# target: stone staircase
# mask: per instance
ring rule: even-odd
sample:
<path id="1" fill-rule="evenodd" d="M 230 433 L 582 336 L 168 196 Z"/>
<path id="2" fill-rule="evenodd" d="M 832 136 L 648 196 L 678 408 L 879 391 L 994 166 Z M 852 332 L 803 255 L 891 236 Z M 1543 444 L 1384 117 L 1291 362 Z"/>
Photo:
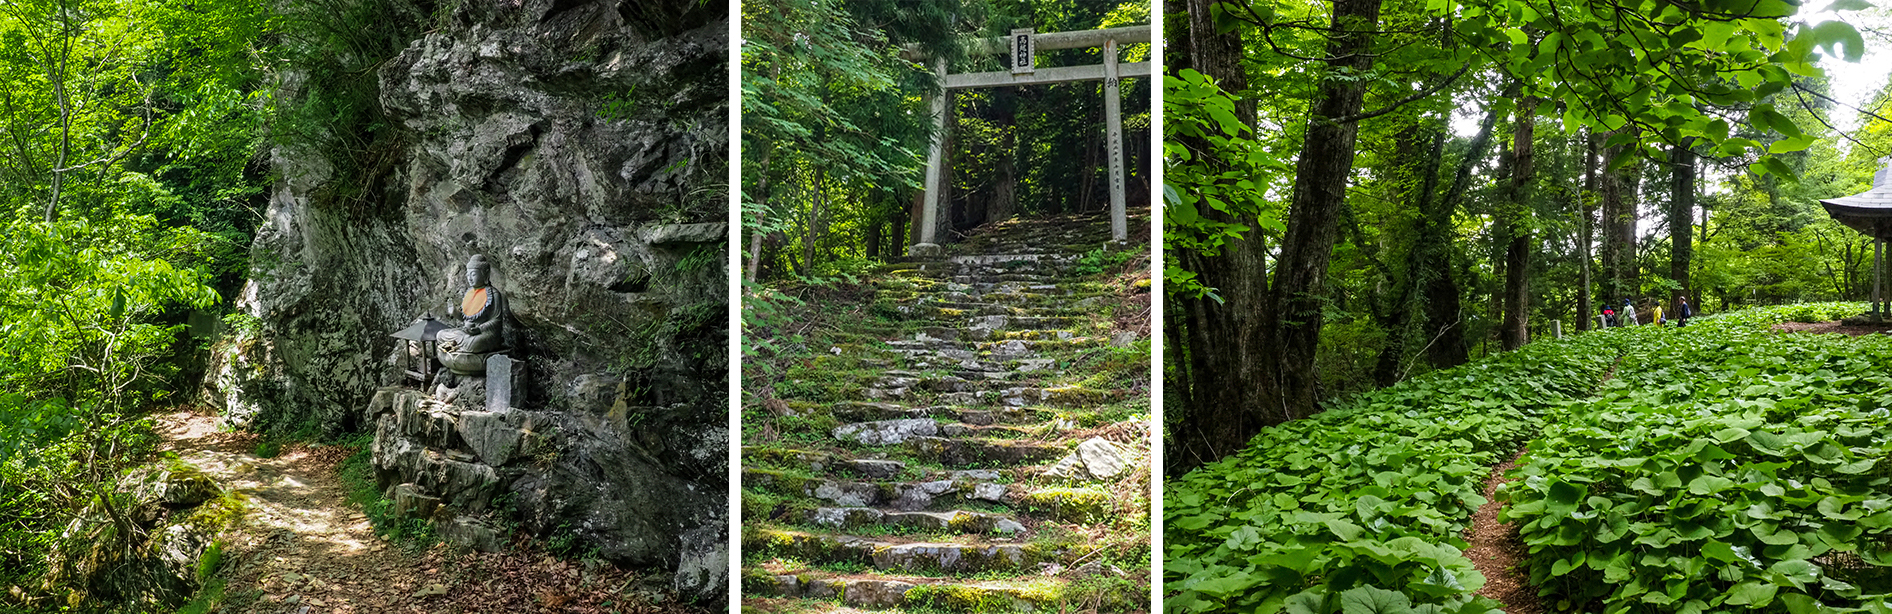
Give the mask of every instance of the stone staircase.
<path id="1" fill-rule="evenodd" d="M 745 410 L 745 422 L 769 421 L 768 437 L 747 436 L 743 450 L 743 584 L 746 610 L 828 611 L 840 606 L 867 610 L 1054 611 L 1074 605 L 1105 611 L 1148 611 L 1148 332 L 1118 330 L 1112 314 L 1126 296 L 1148 295 L 1147 275 L 1128 285 L 1099 265 L 1110 226 L 1102 216 L 1066 216 L 1012 221 L 983 228 L 939 260 L 892 264 L 875 277 L 874 318 L 853 322 L 831 338 L 808 341 L 820 356 L 784 373 L 773 398 Z M 1147 210 L 1133 213 L 1131 227 L 1147 227 Z"/>

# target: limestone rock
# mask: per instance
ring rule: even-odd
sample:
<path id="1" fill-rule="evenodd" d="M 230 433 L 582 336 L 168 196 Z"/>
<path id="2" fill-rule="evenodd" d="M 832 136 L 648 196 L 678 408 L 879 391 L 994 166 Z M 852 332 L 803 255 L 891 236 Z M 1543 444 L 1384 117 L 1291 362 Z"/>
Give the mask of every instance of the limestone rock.
<path id="1" fill-rule="evenodd" d="M 437 525 L 437 530 L 443 539 L 452 544 L 481 552 L 499 552 L 505 548 L 505 540 L 501 529 L 485 521 L 465 516 L 458 516 L 448 522 Z"/>
<path id="2" fill-rule="evenodd" d="M 993 502 L 1004 502 L 1006 491 L 1006 487 L 1000 484 L 986 483 L 982 483 L 974 486 L 972 492 L 972 497 L 976 499 Z"/>
<path id="3" fill-rule="evenodd" d="M 847 462 L 848 466 L 856 472 L 866 477 L 881 479 L 892 478 L 905 469 L 905 464 L 897 461 L 862 459 L 852 459 Z"/>
<path id="4" fill-rule="evenodd" d="M 584 544 L 618 564 L 667 567 L 680 562 L 687 532 L 726 520 L 727 354 L 701 351 L 726 340 L 725 312 L 727 279 L 724 175 L 727 168 L 727 18 L 722 4 L 650 4 L 665 20 L 629 19 L 609 3 L 520 0 L 452 3 L 405 29 L 420 33 L 368 75 L 397 143 L 378 167 L 367 169 L 293 142 L 268 152 L 274 184 L 251 251 L 257 264 L 232 306 L 257 322 L 222 348 L 207 368 L 206 397 L 236 420 L 264 425 L 319 424 L 337 433 L 375 430 L 374 463 L 383 487 L 412 482 L 466 514 L 509 492 L 523 529 L 543 535 L 569 524 Z M 473 253 L 485 254 L 511 309 L 512 358 L 529 363 L 530 377 L 512 389 L 512 409 L 532 412 L 532 424 L 468 420 L 376 391 L 401 382 L 391 333 L 425 312 L 444 317 L 463 286 L 463 265 Z M 624 104 L 608 109 L 599 102 L 614 95 Z M 477 463 L 446 453 L 472 451 Z"/>
<path id="5" fill-rule="evenodd" d="M 460 413 L 457 423 L 457 433 L 482 463 L 496 467 L 506 465 L 518 452 L 524 433 L 520 427 L 525 421 L 524 413 L 509 409 L 501 411 L 465 411 Z"/>
<path id="6" fill-rule="evenodd" d="M 868 445 L 892 445 L 902 443 L 915 436 L 932 436 L 938 433 L 938 423 L 931 419 L 915 419 L 889 420 L 857 423 L 844 425 L 835 428 L 832 433 L 834 438 Z"/>
<path id="7" fill-rule="evenodd" d="M 849 583 L 843 596 L 843 605 L 861 608 L 882 608 L 903 605 L 905 592 L 915 586 L 911 583 L 891 580 L 860 580 Z"/>
<path id="8" fill-rule="evenodd" d="M 1128 469 L 1134 456 L 1120 445 L 1098 437 L 1094 437 L 1079 444 L 1073 452 L 1045 470 L 1047 475 L 1069 479 L 1084 480 L 1102 480 L 1114 478 Z"/>
<path id="9" fill-rule="evenodd" d="M 861 507 L 846 507 L 842 508 L 822 507 L 809 512 L 809 522 L 819 525 L 837 528 L 842 528 L 875 524 L 881 521 L 885 513 L 873 508 Z"/>
<path id="10" fill-rule="evenodd" d="M 418 518 L 422 519 L 431 518 L 441 502 L 440 498 L 425 494 L 417 484 L 405 483 L 396 486 L 393 495 L 393 514 L 395 518 L 403 519 Z"/>
<path id="11" fill-rule="evenodd" d="M 727 521 L 719 521 L 686 531 L 681 536 L 681 554 L 674 580 L 674 587 L 679 594 L 703 600 L 719 598 L 726 593 L 729 564 L 728 565 Z"/>

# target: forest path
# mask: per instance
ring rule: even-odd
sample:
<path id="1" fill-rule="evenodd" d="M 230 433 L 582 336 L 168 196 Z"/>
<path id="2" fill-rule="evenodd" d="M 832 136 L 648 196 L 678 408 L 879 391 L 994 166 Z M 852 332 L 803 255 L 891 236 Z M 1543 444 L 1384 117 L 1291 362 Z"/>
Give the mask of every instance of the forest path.
<path id="1" fill-rule="evenodd" d="M 1520 567 L 1527 556 L 1527 550 L 1518 538 L 1516 526 L 1500 522 L 1497 517 L 1502 505 L 1494 497 L 1495 488 L 1507 481 L 1503 475 L 1517 466 L 1517 462 L 1527 449 L 1521 449 L 1505 462 L 1494 467 L 1484 483 L 1482 493 L 1488 501 L 1474 512 L 1472 525 L 1465 530 L 1465 538 L 1471 546 L 1464 552 L 1487 582 L 1477 593 L 1500 602 L 1507 614 L 1539 614 L 1546 611 L 1536 587 L 1529 582 L 1529 575 Z"/>
<path id="2" fill-rule="evenodd" d="M 1538 614 L 1548 611 L 1543 600 L 1522 566 L 1529 552 L 1520 539 L 1515 525 L 1500 522 L 1497 517 L 1502 505 L 1494 496 L 1497 487 L 1509 481 L 1503 475 L 1516 468 L 1519 460 L 1530 449 L 1527 443 L 1506 461 L 1493 467 L 1483 485 L 1481 494 L 1488 500 L 1474 512 L 1471 525 L 1466 528 L 1463 535 L 1470 546 L 1464 553 L 1488 582 L 1476 593 L 1500 602 L 1507 614 Z M 1610 368 L 1598 382 L 1598 389 L 1614 377 L 1627 353 L 1617 356 Z"/>
<path id="3" fill-rule="evenodd" d="M 243 494 L 247 510 L 238 525 L 223 535 L 224 559 L 218 575 L 226 582 L 208 612 L 235 614 L 314 614 L 395 613 L 462 614 L 514 612 L 577 614 L 616 614 L 703 611 L 675 600 L 664 574 L 643 575 L 598 561 L 565 561 L 528 548 L 499 553 L 453 553 L 441 545 L 412 551 L 378 536 L 366 515 L 348 499 L 349 488 L 339 474 L 340 462 L 356 452 L 354 447 L 292 444 L 270 459 L 257 456 L 258 434 L 221 432 L 216 417 L 180 411 L 158 417 L 157 428 L 164 448 L 213 477 L 223 487 Z"/>
<path id="4" fill-rule="evenodd" d="M 161 417 L 157 426 L 166 449 L 215 478 L 223 487 L 243 494 L 248 509 L 232 535 L 226 536 L 226 585 L 223 592 L 229 599 L 222 611 L 277 614 L 420 611 L 426 597 L 446 592 L 420 559 L 378 538 L 366 516 L 348 502 L 347 490 L 336 471 L 336 464 L 354 450 L 338 446 L 292 446 L 271 459 L 255 456 L 255 434 L 219 432 L 216 417 L 180 412 Z M 250 600 L 243 595 L 261 592 Z"/>

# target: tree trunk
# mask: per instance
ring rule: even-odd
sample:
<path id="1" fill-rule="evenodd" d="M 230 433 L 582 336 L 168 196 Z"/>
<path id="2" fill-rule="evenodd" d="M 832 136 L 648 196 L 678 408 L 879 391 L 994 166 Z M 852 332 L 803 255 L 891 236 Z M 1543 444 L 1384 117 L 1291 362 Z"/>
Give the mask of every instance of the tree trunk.
<path id="1" fill-rule="evenodd" d="M 1529 270 L 1532 254 L 1535 250 L 1534 237 L 1530 227 L 1530 202 L 1534 177 L 1534 155 L 1533 138 L 1536 101 L 1535 97 L 1525 97 L 1518 105 L 1512 150 L 1513 154 L 1510 193 L 1510 241 L 1506 251 L 1505 308 L 1501 340 L 1505 350 L 1516 350 L 1529 340 L 1528 326 L 1530 303 Z"/>
<path id="2" fill-rule="evenodd" d="M 1002 109 L 995 120 L 1001 133 L 1000 150 L 995 154 L 997 179 L 994 189 L 992 203 L 988 209 L 986 218 L 988 222 L 999 221 L 1011 218 L 1016 213 L 1016 198 L 1017 176 L 1015 160 L 1016 154 L 1016 102 L 1011 94 L 1012 88 L 1000 88 L 993 91 L 994 104 Z"/>
<path id="3" fill-rule="evenodd" d="M 1619 146 L 1605 148 L 1603 159 L 1604 168 L 1601 172 L 1604 240 L 1603 245 L 1603 264 L 1605 268 L 1604 303 L 1618 309 L 1623 301 L 1633 298 L 1639 287 L 1635 272 L 1636 263 L 1635 238 L 1635 206 L 1634 199 L 1638 182 L 1634 169 L 1637 161 L 1630 161 L 1621 168 L 1610 168 L 1618 156 L 1635 155 Z"/>
<path id="4" fill-rule="evenodd" d="M 890 240 L 890 246 L 886 253 L 888 258 L 897 258 L 905 255 L 905 249 L 907 233 L 907 221 L 908 213 L 896 208 L 888 212 L 886 221 L 889 226 L 890 231 L 888 235 Z"/>
<path id="5" fill-rule="evenodd" d="M 1577 331 L 1586 331 L 1590 328 L 1588 324 L 1598 311 L 1591 301 L 1594 290 L 1592 275 L 1595 214 L 1597 170 L 1597 136 L 1586 131 L 1585 143 L 1584 182 L 1579 200 L 1580 216 L 1578 223 L 1578 247 L 1580 263 L 1578 304 Z"/>
<path id="6" fill-rule="evenodd" d="M 1187 407 L 1174 409 L 1179 417 L 1168 439 L 1167 474 L 1175 476 L 1238 451 L 1265 423 L 1258 410 L 1269 397 L 1272 379 L 1267 368 L 1271 349 L 1265 340 L 1270 322 L 1267 312 L 1267 254 L 1259 230 L 1230 239 L 1218 256 L 1207 256 L 1186 252 L 1174 254 L 1184 269 L 1197 273 L 1203 285 L 1217 289 L 1224 302 L 1207 299 L 1179 299 L 1183 350 L 1188 360 Z M 1239 63 L 1243 47 L 1240 28 L 1219 34 L 1209 18 L 1209 7 L 1218 0 L 1188 0 L 1190 63 L 1230 92 L 1246 90 L 1247 78 Z M 1206 159 L 1216 159 L 1206 142 L 1186 138 L 1181 143 Z M 1238 104 L 1243 122 L 1253 122 L 1252 104 Z M 1203 214 L 1223 216 L 1224 222 L 1234 219 L 1211 209 Z"/>
<path id="7" fill-rule="evenodd" d="M 1263 410 L 1271 423 L 1302 418 L 1318 411 L 1319 385 L 1315 362 L 1326 299 L 1325 281 L 1336 236 L 1337 221 L 1354 161 L 1358 122 L 1338 123 L 1332 120 L 1355 115 L 1361 110 L 1366 80 L 1352 78 L 1340 79 L 1337 74 L 1323 79 L 1312 105 L 1290 203 L 1288 219 L 1271 295 L 1275 325 L 1274 343 L 1279 401 Z M 1331 73 L 1362 74 L 1371 67 L 1373 57 L 1370 53 L 1373 32 L 1377 27 L 1381 0 L 1335 0 L 1332 32 L 1326 52 Z"/>
<path id="8" fill-rule="evenodd" d="M 1695 188 L 1694 183 L 1695 157 L 1690 148 L 1694 140 L 1691 136 L 1672 148 L 1670 160 L 1672 164 L 1672 192 L 1668 220 L 1672 245 L 1670 276 L 1679 285 L 1670 293 L 1668 309 L 1673 311 L 1681 299 L 1688 296 L 1691 288 L 1690 269 L 1693 247 L 1691 242 Z"/>
<path id="9" fill-rule="evenodd" d="M 812 275 L 815 269 L 816 247 L 819 237 L 822 217 L 825 213 L 824 209 L 826 195 L 823 178 L 825 174 L 825 170 L 816 168 L 809 188 L 812 195 L 810 209 L 806 223 L 802 247 L 803 251 L 802 267 L 805 275 Z"/>

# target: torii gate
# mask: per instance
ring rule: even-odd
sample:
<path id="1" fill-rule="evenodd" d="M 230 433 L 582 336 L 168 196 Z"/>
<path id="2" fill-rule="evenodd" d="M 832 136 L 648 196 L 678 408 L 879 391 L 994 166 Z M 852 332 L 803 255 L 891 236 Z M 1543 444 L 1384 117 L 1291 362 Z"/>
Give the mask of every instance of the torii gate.
<path id="1" fill-rule="evenodd" d="M 930 94 L 935 136 L 929 151 L 919 241 L 908 249 L 911 256 L 932 256 L 941 252 L 936 237 L 943 190 L 948 97 L 950 90 L 1055 83 L 1102 79 L 1105 84 L 1105 107 L 1110 183 L 1110 205 L 1113 242 L 1127 240 L 1121 112 L 1120 78 L 1149 78 L 1152 73 L 1149 62 L 1119 63 L 1117 55 L 1123 43 L 1150 43 L 1150 26 L 1134 26 L 1105 29 L 1037 34 L 1030 29 L 1016 29 L 1007 37 L 967 40 L 969 54 L 988 54 L 1008 49 L 1009 71 L 950 74 L 944 59 L 933 58 L 935 74 L 941 89 Z M 1102 64 L 1064 67 L 1035 67 L 1035 54 L 1040 50 L 1103 47 Z M 927 58 L 914 47 L 910 47 L 901 56 L 917 62 Z"/>

